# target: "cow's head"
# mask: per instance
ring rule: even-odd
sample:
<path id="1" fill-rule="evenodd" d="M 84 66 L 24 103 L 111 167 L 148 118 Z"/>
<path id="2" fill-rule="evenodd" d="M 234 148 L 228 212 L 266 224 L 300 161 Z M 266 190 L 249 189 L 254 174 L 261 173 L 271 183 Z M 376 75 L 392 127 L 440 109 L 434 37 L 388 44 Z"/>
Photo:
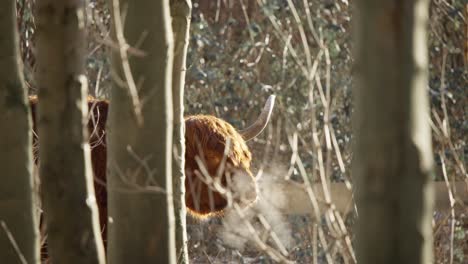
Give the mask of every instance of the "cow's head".
<path id="1" fill-rule="evenodd" d="M 253 203 L 257 199 L 256 181 L 250 169 L 252 156 L 245 142 L 254 138 L 261 133 L 266 126 L 270 118 L 274 103 L 275 96 L 271 95 L 268 99 L 262 112 L 256 121 L 250 126 L 244 130 L 238 131 L 225 121 L 214 116 L 202 115 L 187 116 L 185 120 L 186 129 L 185 136 L 186 144 L 185 163 L 186 178 L 185 182 L 186 190 L 186 204 L 191 214 L 200 217 L 212 216 L 221 213 L 228 205 L 228 201 L 233 201 L 244 207 Z"/>

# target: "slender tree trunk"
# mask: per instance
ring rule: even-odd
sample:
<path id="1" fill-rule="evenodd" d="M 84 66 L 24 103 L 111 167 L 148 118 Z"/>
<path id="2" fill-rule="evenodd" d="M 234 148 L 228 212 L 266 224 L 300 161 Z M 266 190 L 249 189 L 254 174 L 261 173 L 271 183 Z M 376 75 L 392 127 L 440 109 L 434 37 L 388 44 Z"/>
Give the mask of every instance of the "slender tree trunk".
<path id="1" fill-rule="evenodd" d="M 432 263 L 432 232 L 431 225 L 433 202 L 432 178 L 433 172 L 433 161 L 429 120 L 427 88 L 428 68 L 426 33 L 428 14 L 428 0 L 392 1 L 371 1 L 357 0 L 356 29 L 357 50 L 356 59 L 357 67 L 354 122 L 356 140 L 354 148 L 354 158 L 353 173 L 356 187 L 355 194 L 359 218 L 356 225 L 357 237 L 357 254 L 359 263 Z"/>
<path id="2" fill-rule="evenodd" d="M 22 71 L 22 65 L 19 53 L 18 35 L 16 24 L 15 0 L 6 0 L 0 6 L 0 31 L 2 35 L 0 39 L 0 158 L 0 259 L 2 263 L 39 263 L 39 245 L 37 225 L 37 219 L 34 206 L 34 192 L 32 174 L 32 154 L 31 121 Z"/>
<path id="3" fill-rule="evenodd" d="M 175 209 L 176 231 L 176 241 L 177 263 L 189 263 L 187 243 L 186 220 L 185 191 L 185 138 L 184 105 L 184 93 L 186 69 L 186 58 L 189 41 L 189 34 L 191 15 L 192 4 L 190 0 L 171 0 L 171 7 L 172 27 L 174 34 L 174 61 L 172 77 L 173 110 L 174 114 L 174 129 L 173 133 L 174 143 L 174 147 L 173 178 L 174 204 Z"/>
<path id="4" fill-rule="evenodd" d="M 172 191 L 172 133 L 173 119 L 171 81 L 173 62 L 173 41 L 168 0 L 156 1 L 151 0 L 141 1 L 120 1 L 121 10 L 125 15 L 125 25 L 120 24 L 118 1 L 110 0 L 113 11 L 113 35 L 121 48 L 114 50 L 112 65 L 114 77 L 114 86 L 111 93 L 108 134 L 108 173 L 109 238 L 108 254 L 110 263 L 176 263 L 174 213 Z M 145 55 L 131 55 L 129 61 L 125 59 L 127 51 L 123 42 L 124 35 L 128 44 L 139 43 L 138 49 Z M 136 80 L 139 100 L 131 96 L 132 79 Z M 141 117 L 136 109 L 141 107 Z M 120 31 L 123 27 L 123 37 Z"/>
<path id="5" fill-rule="evenodd" d="M 38 124 L 41 188 L 48 236 L 47 238 L 49 255 L 53 263 L 104 263 L 104 253 L 100 231 L 94 191 L 90 158 L 90 148 L 87 138 L 87 82 L 84 67 L 85 30 L 84 21 L 84 0 L 38 0 L 36 13 L 37 37 L 37 68 L 36 77 L 39 90 L 38 113 L 37 126 Z"/>

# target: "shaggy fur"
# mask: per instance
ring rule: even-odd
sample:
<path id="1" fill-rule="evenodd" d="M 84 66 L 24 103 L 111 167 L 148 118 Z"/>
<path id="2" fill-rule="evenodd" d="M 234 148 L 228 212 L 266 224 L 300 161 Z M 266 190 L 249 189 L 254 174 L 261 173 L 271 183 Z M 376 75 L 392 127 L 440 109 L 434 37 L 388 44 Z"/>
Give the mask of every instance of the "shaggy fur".
<path id="1" fill-rule="evenodd" d="M 227 205 L 227 201 L 219 192 L 213 191 L 203 181 L 204 177 L 196 174 L 200 171 L 199 165 L 194 158 L 198 155 L 205 165 L 207 171 L 212 178 L 219 181 L 223 187 L 231 187 L 227 186 L 231 176 L 242 177 L 248 177 L 250 186 L 243 186 L 247 189 L 250 189 L 251 193 L 255 191 L 255 181 L 250 170 L 251 158 L 251 154 L 245 142 L 239 133 L 228 123 L 220 119 L 213 116 L 203 115 L 190 116 L 185 118 L 186 132 L 185 131 L 186 149 L 185 158 L 186 162 L 185 166 L 186 176 L 185 184 L 186 188 L 186 204 L 191 214 L 200 217 L 205 217 L 222 212 Z M 226 147 L 228 148 L 229 152 L 226 157 L 225 168 L 224 173 L 219 174 L 217 169 L 220 168 Z M 252 202 L 256 197 L 241 197 Z M 234 192 L 236 192 L 235 188 L 229 188 Z M 231 142 L 226 146 L 227 139 Z M 220 179 L 216 179 L 218 174 Z"/>
<path id="2" fill-rule="evenodd" d="M 202 115 L 194 115 L 185 118 L 186 131 L 185 136 L 186 145 L 185 164 L 186 178 L 185 182 L 186 192 L 185 200 L 189 213 L 198 218 L 205 218 L 222 214 L 228 203 L 224 196 L 207 185 L 207 180 L 195 159 L 197 155 L 203 163 L 212 179 L 220 178 L 214 181 L 219 181 L 223 187 L 232 190 L 228 183 L 233 183 L 232 178 L 239 177 L 248 178 L 242 182 L 248 186 L 240 187 L 248 190 L 249 195 L 243 197 L 242 204 L 247 205 L 256 200 L 256 190 L 255 181 L 250 170 L 251 154 L 243 138 L 230 124 L 214 116 Z M 105 232 L 105 226 L 107 218 L 107 194 L 105 186 L 106 178 L 106 164 L 107 158 L 105 125 L 107 120 L 108 101 L 100 100 L 88 97 L 89 117 L 88 125 L 90 140 L 92 165 L 96 181 L 94 185 L 99 209 L 100 222 Z M 30 100 L 33 116 L 33 129 L 37 132 L 35 121 L 37 98 L 31 95 Z M 226 143 L 229 138 L 229 152 L 222 172 L 218 174 L 218 168 L 223 160 Z M 33 140 L 37 145 L 37 133 Z"/>

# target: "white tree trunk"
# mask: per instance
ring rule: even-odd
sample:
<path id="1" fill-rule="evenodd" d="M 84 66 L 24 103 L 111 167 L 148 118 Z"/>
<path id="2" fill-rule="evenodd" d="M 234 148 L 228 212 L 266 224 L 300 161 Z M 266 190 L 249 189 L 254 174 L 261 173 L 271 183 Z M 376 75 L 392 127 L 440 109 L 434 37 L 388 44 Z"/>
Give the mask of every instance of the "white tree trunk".
<path id="1" fill-rule="evenodd" d="M 355 186 L 355 196 L 358 210 L 357 233 L 357 255 L 359 263 L 432 263 L 432 231 L 431 224 L 433 208 L 433 188 L 432 184 L 433 164 L 427 90 L 428 69 L 427 48 L 427 36 L 428 0 L 392 1 L 370 1 L 358 0 L 355 17 L 356 41 L 356 74 L 354 126 L 355 143 L 354 148 L 353 174 Z"/>
<path id="2" fill-rule="evenodd" d="M 0 31 L 2 35 L 0 39 L 0 170 L 0 257 L 1 263 L 39 263 L 39 246 L 36 211 L 34 207 L 34 191 L 32 175 L 32 140 L 30 112 L 26 97 L 26 91 L 23 78 L 22 67 L 19 51 L 18 35 L 17 31 L 15 1 L 7 0 L 0 5 Z"/>
<path id="3" fill-rule="evenodd" d="M 173 59 L 173 40 L 168 0 L 158 1 L 120 1 L 120 7 L 125 16 L 125 25 L 120 24 L 119 7 L 115 5 L 117 1 L 111 0 L 114 21 L 113 34 L 122 49 L 125 40 L 131 44 L 140 43 L 138 49 L 145 53 L 144 56 L 131 55 L 128 61 L 126 49 L 114 50 L 113 59 L 114 86 L 111 92 L 108 132 L 108 190 L 109 222 L 108 256 L 110 263 L 176 263 L 174 213 L 172 191 L 172 128 L 173 124 L 171 82 Z M 136 87 L 137 96 L 132 89 Z"/>
<path id="4" fill-rule="evenodd" d="M 191 15 L 192 4 L 190 0 L 170 0 L 171 8 L 172 26 L 174 34 L 174 61 L 172 77 L 173 110 L 174 112 L 174 130 L 173 134 L 174 144 L 173 181 L 174 201 L 176 225 L 176 241 L 177 263 L 189 263 L 188 255 L 186 225 L 185 187 L 185 138 L 184 105 L 184 93 L 186 69 L 186 58 L 189 41 L 189 34 Z"/>
<path id="5" fill-rule="evenodd" d="M 44 214 L 47 227 L 47 239 L 49 255 L 53 263 L 104 263 L 105 261 L 93 183 L 87 128 L 87 83 L 84 66 L 85 58 L 84 50 L 85 46 L 84 0 L 37 0 L 36 5 L 37 66 L 36 77 L 39 90 L 38 113 L 37 122 L 39 138 L 39 162 Z"/>

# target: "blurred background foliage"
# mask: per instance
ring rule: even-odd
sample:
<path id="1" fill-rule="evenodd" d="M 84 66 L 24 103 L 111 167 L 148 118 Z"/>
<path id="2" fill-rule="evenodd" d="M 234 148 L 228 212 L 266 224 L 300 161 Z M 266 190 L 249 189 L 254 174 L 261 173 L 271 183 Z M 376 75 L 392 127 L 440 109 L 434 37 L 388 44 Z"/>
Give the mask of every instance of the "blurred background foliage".
<path id="1" fill-rule="evenodd" d="M 295 165 L 290 166 L 293 151 L 290 145 L 292 136 L 296 133 L 298 140 L 298 153 L 311 181 L 320 182 L 319 152 L 324 156 L 326 177 L 330 180 L 351 182 L 349 169 L 352 156 L 351 145 L 352 84 L 353 80 L 352 1 L 342 0 L 194 0 L 186 77 L 185 102 L 186 114 L 210 114 L 223 118 L 238 128 L 244 128 L 255 119 L 269 94 L 277 94 L 277 104 L 272 121 L 266 132 L 249 145 L 254 151 L 254 168 L 273 171 L 301 182 Z M 432 0 L 430 6 L 429 44 L 430 78 L 427 89 L 430 96 L 434 150 L 437 168 L 436 180 L 443 180 L 441 155 L 443 155 L 449 180 L 466 180 L 466 169 L 468 123 L 467 112 L 468 27 L 467 23 L 468 5 L 465 0 Z M 106 99 L 110 88 L 109 58 L 108 54 L 113 45 L 109 38 L 110 13 L 105 0 L 87 0 L 88 54 L 86 67 L 91 95 Z M 20 32 L 20 43 L 25 74 L 30 93 L 36 93 L 33 75 L 35 62 L 34 55 L 34 40 L 35 26 L 33 14 L 35 0 L 17 0 L 18 25 Z M 465 207 L 455 220 L 454 254 L 456 263 L 466 263 L 468 256 L 466 241 L 468 234 L 468 211 Z M 434 213 L 434 219 L 436 263 L 446 262 L 449 258 L 448 239 L 448 217 Z M 291 220 L 292 227 L 301 241 L 292 251 L 294 260 L 305 263 L 310 261 L 310 241 L 303 238 L 310 236 L 306 218 Z M 245 264 L 267 261 L 267 257 L 259 253 L 251 253 L 252 262 L 244 260 Z M 332 129 L 333 147 L 327 146 L 325 129 Z M 199 243 L 209 243 L 201 240 L 197 242 L 191 241 L 191 251 L 201 253 L 197 250 Z M 216 243 L 215 250 L 219 256 L 222 246 L 216 237 L 210 241 Z M 235 251 L 230 251 L 231 258 L 237 259 Z M 210 233 L 212 226 L 207 225 L 205 231 Z"/>

